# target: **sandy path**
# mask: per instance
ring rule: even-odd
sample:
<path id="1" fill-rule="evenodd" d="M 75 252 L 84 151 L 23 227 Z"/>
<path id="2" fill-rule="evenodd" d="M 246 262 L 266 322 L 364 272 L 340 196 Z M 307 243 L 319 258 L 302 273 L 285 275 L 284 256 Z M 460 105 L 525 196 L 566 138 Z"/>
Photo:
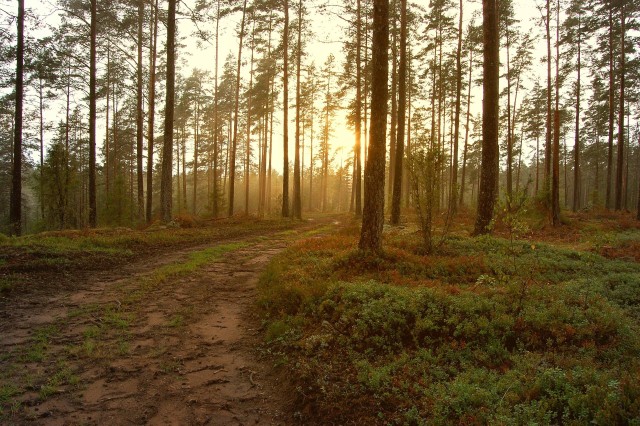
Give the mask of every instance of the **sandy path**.
<path id="1" fill-rule="evenodd" d="M 117 273 L 117 280 L 101 273 L 81 288 L 55 295 L 31 308 L 28 301 L 24 301 L 7 322 L 3 322 L 0 350 L 7 350 L 32 338 L 34 329 L 54 322 L 60 330 L 48 342 L 46 360 L 26 365 L 38 377 L 69 370 L 74 378 L 60 384 L 52 395 L 42 398 L 42 379 L 21 397 L 21 409 L 9 418 L 11 424 L 75 424 L 116 425 L 135 424 L 168 425 L 206 424 L 219 425 L 290 424 L 294 423 L 289 398 L 293 393 L 286 382 L 258 352 L 260 342 L 259 319 L 253 314 L 258 278 L 270 260 L 290 243 L 292 237 L 276 234 L 262 240 L 246 240 L 246 246 L 229 252 L 191 274 L 174 279 L 150 290 L 136 306 L 118 311 L 119 303 L 139 285 L 141 279 L 163 265 L 183 261 L 193 249 L 165 255 L 142 265 L 132 265 Z M 87 312 L 109 305 L 117 307 L 112 314 L 129 322 L 119 331 L 117 322 L 109 323 L 109 332 L 96 339 L 99 343 L 95 348 L 89 347 L 91 332 L 104 323 L 104 318 Z M 75 316 L 69 313 L 84 309 L 85 314 Z"/>

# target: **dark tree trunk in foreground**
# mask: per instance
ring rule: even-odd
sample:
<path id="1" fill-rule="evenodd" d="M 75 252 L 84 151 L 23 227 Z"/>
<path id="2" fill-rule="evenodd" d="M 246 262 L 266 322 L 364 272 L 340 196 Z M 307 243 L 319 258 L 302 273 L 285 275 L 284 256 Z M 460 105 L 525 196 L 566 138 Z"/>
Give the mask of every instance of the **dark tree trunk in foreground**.
<path id="1" fill-rule="evenodd" d="M 288 147 L 288 66 L 288 51 L 289 47 L 288 43 L 289 31 L 289 10 L 288 0 L 284 0 L 284 19 L 283 42 L 284 67 L 283 78 L 283 183 L 282 206 L 282 217 L 289 217 L 289 170 Z"/>
<path id="2" fill-rule="evenodd" d="M 404 145 L 406 122 L 406 95 L 407 73 L 407 0 L 401 0 L 401 21 L 400 44 L 400 55 L 398 75 L 398 114 L 396 146 L 393 185 L 391 216 L 391 223 L 395 225 L 399 224 L 400 218 L 401 196 L 402 193 Z"/>
<path id="3" fill-rule="evenodd" d="M 168 18 L 167 25 L 167 60 L 166 83 L 166 99 L 163 148 L 162 167 L 161 190 L 161 215 L 164 222 L 171 222 L 172 214 L 172 171 L 174 114 L 175 102 L 175 46 L 176 24 L 176 0 L 169 0 Z"/>
<path id="4" fill-rule="evenodd" d="M 483 73 L 484 77 L 483 90 L 483 130 L 481 174 L 478 195 L 478 207 L 474 234 L 483 234 L 490 232 L 488 228 L 493 216 L 495 203 L 498 193 L 498 157 L 499 83 L 499 40 L 497 7 L 496 0 L 483 0 L 483 32 L 484 58 Z"/>
<path id="5" fill-rule="evenodd" d="M 89 226 L 93 228 L 97 227 L 96 178 L 96 118 L 97 114 L 96 107 L 96 72 L 97 68 L 96 61 L 97 14 L 97 0 L 91 0 L 90 59 L 90 89 L 89 100 L 90 104 L 89 109 Z"/>
<path id="6" fill-rule="evenodd" d="M 388 92 L 387 86 L 388 82 L 389 13 L 389 0 L 373 0 L 373 7 L 372 72 L 371 114 L 370 139 L 367 160 L 365 169 L 363 218 L 359 246 L 360 250 L 371 251 L 377 253 L 381 251 L 384 220 L 384 190 L 386 138 L 386 127 Z"/>
<path id="7" fill-rule="evenodd" d="M 10 231 L 12 235 L 20 236 L 22 231 L 22 211 L 21 207 L 22 191 L 22 140 L 23 118 L 24 78 L 24 4 L 24 0 L 18 0 L 17 40 L 16 81 L 15 85 L 16 95 L 15 113 L 13 159 L 12 182 L 10 205 Z"/>

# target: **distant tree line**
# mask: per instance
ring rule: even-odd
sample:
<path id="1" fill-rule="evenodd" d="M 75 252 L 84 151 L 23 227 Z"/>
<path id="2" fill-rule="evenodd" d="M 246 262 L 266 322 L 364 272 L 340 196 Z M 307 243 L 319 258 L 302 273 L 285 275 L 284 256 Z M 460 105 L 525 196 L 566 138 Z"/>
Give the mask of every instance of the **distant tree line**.
<path id="1" fill-rule="evenodd" d="M 437 210 L 453 212 L 470 207 L 478 208 L 475 232 L 486 233 L 497 197 L 511 198 L 525 190 L 548 212 L 550 224 L 558 225 L 562 209 L 638 210 L 640 180 L 640 134 L 638 30 L 638 1 L 539 0 L 535 19 L 520 17 L 513 0 L 483 1 L 481 16 L 463 1 L 433 0 L 428 5 L 400 0 L 346 0 L 329 6 L 320 1 L 272 0 L 202 0 L 178 3 L 174 0 L 56 0 L 58 23 L 48 25 L 45 10 L 5 1 L 5 13 L 0 30 L 0 220 L 2 232 L 17 234 L 39 230 L 119 225 L 132 226 L 186 214 L 213 218 L 238 214 L 279 214 L 301 219 L 306 211 L 350 211 L 363 217 L 367 229 L 381 230 L 386 213 L 394 225 L 401 221 L 403 209 L 414 207 L 415 180 L 412 165 L 420 154 L 431 158 Z M 342 53 L 316 58 L 312 15 L 342 22 Z M 189 69 L 185 45 L 206 44 L 214 52 L 206 69 Z M 338 115 L 346 114 L 354 135 L 349 154 L 335 140 Z M 234 53 L 221 57 L 223 29 L 232 26 L 236 34 Z M 546 47 L 541 64 L 537 47 Z M 477 94 L 484 87 L 482 109 Z M 274 145 L 283 157 L 274 160 Z M 286 165 L 281 173 L 273 163 Z"/>

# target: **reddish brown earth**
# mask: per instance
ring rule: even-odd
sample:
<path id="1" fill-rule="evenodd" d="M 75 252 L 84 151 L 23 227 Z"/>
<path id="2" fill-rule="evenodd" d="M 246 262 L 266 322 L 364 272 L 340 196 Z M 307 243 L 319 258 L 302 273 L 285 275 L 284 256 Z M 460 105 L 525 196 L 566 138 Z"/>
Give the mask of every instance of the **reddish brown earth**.
<path id="1" fill-rule="evenodd" d="M 145 278 L 164 265 L 184 262 L 192 252 L 204 249 L 200 247 L 160 255 L 121 267 L 116 270 L 99 272 L 82 280 L 51 275 L 51 279 L 62 281 L 43 287 L 59 289 L 54 292 L 38 291 L 5 304 L 0 315 L 0 354 L 15 353 L 16 348 L 32 345 L 37 331 L 53 327 L 55 331 L 47 341 L 43 360 L 20 362 L 17 356 L 0 357 L 0 379 L 21 378 L 20 390 L 13 398 L 17 403 L 12 410 L 6 407 L 0 421 L 8 424 L 91 425 L 147 424 L 154 425 L 200 425 L 295 424 L 292 403 L 294 392 L 284 373 L 273 367 L 271 359 L 261 355 L 260 321 L 255 312 L 256 286 L 260 275 L 272 257 L 285 248 L 295 236 L 281 233 L 246 240 L 246 246 L 229 252 L 191 273 L 171 280 L 149 290 L 141 301 L 131 304 L 123 303 Z M 121 330 L 115 322 L 106 323 L 105 306 L 112 306 L 111 313 L 128 322 Z M 52 385 L 44 397 L 48 378 L 57 374 L 65 377 Z M 107 330 L 94 340 L 87 337 L 96 329 Z M 87 342 L 95 342 L 94 348 L 86 349 Z"/>

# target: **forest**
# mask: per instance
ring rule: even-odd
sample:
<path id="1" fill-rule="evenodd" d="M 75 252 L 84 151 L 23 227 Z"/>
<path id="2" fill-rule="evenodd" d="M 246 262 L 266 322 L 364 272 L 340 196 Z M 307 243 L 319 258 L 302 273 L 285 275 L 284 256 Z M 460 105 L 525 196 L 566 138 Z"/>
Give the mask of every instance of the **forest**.
<path id="1" fill-rule="evenodd" d="M 51 0 L 34 2 L 0 0 L 0 423 L 115 423 L 240 424 L 637 424 L 640 420 L 640 94 L 640 3 L 636 0 L 485 0 L 481 2 L 439 0 Z"/>

